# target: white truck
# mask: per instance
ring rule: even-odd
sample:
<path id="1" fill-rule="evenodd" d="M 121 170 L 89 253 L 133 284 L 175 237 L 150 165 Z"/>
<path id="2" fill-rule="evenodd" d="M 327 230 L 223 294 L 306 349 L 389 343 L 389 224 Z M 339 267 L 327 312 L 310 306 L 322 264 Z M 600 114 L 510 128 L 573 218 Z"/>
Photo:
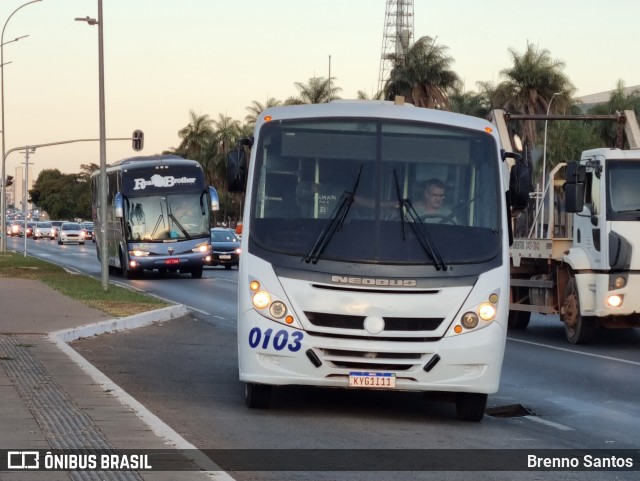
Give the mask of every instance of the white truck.
<path id="1" fill-rule="evenodd" d="M 579 161 L 560 164 L 551 171 L 536 203 L 538 207 L 532 223 L 524 230 L 514 226 L 515 236 L 511 249 L 511 293 L 509 328 L 524 329 L 529 324 L 531 313 L 557 314 L 564 325 L 567 340 L 572 344 L 587 343 L 593 340 L 601 328 L 640 328 L 640 130 L 633 110 L 612 116 L 597 116 L 611 118 L 618 122 L 620 133 L 625 132 L 627 148 L 601 148 L 584 151 Z M 498 128 L 503 148 L 512 149 L 507 124 L 509 120 L 552 119 L 568 120 L 578 118 L 569 116 L 510 116 L 496 109 L 493 114 L 493 120 Z M 563 171 L 564 179 L 557 174 Z M 514 215 L 514 224 L 519 223 Z"/>

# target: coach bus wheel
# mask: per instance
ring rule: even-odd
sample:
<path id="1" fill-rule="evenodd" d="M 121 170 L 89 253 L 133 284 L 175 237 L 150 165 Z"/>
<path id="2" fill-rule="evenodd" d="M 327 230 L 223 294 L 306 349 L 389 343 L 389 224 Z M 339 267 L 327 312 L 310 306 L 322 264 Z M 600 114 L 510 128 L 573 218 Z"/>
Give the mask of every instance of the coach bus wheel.
<path id="1" fill-rule="evenodd" d="M 201 278 L 203 274 L 203 270 L 201 266 L 200 268 L 194 268 L 191 272 L 191 276 L 194 278 Z"/>
<path id="2" fill-rule="evenodd" d="M 486 407 L 488 395 L 479 393 L 457 393 L 456 398 L 456 408 L 457 418 L 461 420 L 477 422 L 482 421 Z"/>
<path id="3" fill-rule="evenodd" d="M 565 291 L 565 297 L 563 305 L 563 314 L 562 319 L 564 324 L 566 337 L 571 344 L 582 344 L 592 342 L 594 337 L 596 325 L 596 318 L 592 316 L 583 316 L 580 311 L 580 302 L 575 278 L 571 278 L 567 284 Z"/>
<path id="4" fill-rule="evenodd" d="M 245 403 L 250 408 L 265 408 L 269 407 L 271 396 L 271 385 L 266 385 L 251 383 L 245 383 Z"/>
<path id="5" fill-rule="evenodd" d="M 120 251 L 120 255 L 121 273 L 123 278 L 126 279 L 133 279 L 134 277 L 134 273 L 130 268 L 129 270 L 128 265 L 126 262 L 124 254 Z"/>

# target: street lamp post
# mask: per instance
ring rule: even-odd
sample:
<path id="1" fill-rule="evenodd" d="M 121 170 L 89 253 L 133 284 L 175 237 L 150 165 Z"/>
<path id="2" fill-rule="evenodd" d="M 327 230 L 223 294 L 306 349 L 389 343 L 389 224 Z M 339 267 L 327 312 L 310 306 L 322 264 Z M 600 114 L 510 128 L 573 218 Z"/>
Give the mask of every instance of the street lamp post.
<path id="1" fill-rule="evenodd" d="M 89 17 L 83 18 L 76 18 L 77 21 L 84 21 L 91 25 L 98 25 L 99 71 L 99 125 L 100 162 L 99 185 L 99 213 L 101 230 L 98 234 L 100 235 L 100 240 L 101 280 L 103 289 L 107 292 L 109 284 L 109 278 L 107 250 L 107 187 L 106 164 L 106 132 L 105 109 L 104 74 L 103 21 L 102 0 L 98 0 L 98 16 L 97 20 Z"/>
<path id="2" fill-rule="evenodd" d="M 542 201 L 540 211 L 540 227 L 541 237 L 545 237 L 544 228 L 544 202 L 546 191 L 546 181 L 545 177 L 546 171 L 546 164 L 547 142 L 547 129 L 548 119 L 545 119 L 544 130 L 543 155 L 542 178 Z M 561 92 L 557 92 L 552 95 L 547 107 L 546 116 L 548 117 L 553 100 L 556 96 L 561 94 Z"/>
<path id="3" fill-rule="evenodd" d="M 43 0 L 32 0 L 16 8 L 9 16 L 5 22 L 0 37 L 0 92 L 1 98 L 0 103 L 2 130 L 1 134 L 2 142 L 2 162 L 1 181 L 0 218 L 2 247 L 2 252 L 5 253 L 7 245 L 6 244 L 6 190 L 5 181 L 6 183 L 5 154 L 5 133 L 6 129 L 5 120 L 4 102 L 5 98 L 4 91 L 4 67 L 5 65 L 3 52 L 4 40 L 4 35 L 6 27 L 9 21 L 16 12 L 30 4 L 42 1 Z M 19 37 L 5 43 L 10 43 L 24 37 Z"/>

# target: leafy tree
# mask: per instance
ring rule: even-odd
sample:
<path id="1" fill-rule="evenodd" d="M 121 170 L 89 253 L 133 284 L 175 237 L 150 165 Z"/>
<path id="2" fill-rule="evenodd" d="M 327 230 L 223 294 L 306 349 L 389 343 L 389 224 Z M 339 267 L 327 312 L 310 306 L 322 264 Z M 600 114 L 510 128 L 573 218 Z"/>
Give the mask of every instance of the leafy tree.
<path id="1" fill-rule="evenodd" d="M 76 174 L 63 174 L 57 169 L 46 169 L 41 171 L 33 187 L 29 192 L 31 202 L 47 212 L 52 219 L 71 219 L 78 218 L 91 219 L 91 198 L 90 181 L 86 173 Z"/>
<path id="2" fill-rule="evenodd" d="M 489 116 L 491 108 L 490 100 L 485 93 L 470 92 L 458 93 L 452 94 L 450 98 L 451 106 L 451 111 L 482 118 L 486 118 Z"/>
<path id="3" fill-rule="evenodd" d="M 315 104 L 328 102 L 332 100 L 341 98 L 337 95 L 342 89 L 334 84 L 334 76 L 328 79 L 323 77 L 311 77 L 307 84 L 300 82 L 294 84 L 299 92 L 299 97 L 290 97 L 285 101 L 285 105 Z"/>
<path id="4" fill-rule="evenodd" d="M 407 51 L 404 56 L 397 55 L 391 56 L 394 64 L 384 88 L 386 98 L 391 100 L 397 95 L 402 95 L 410 102 L 419 107 L 436 108 L 446 110 L 450 109 L 449 95 L 460 90 L 461 82 L 459 76 L 450 68 L 454 61 L 451 57 L 446 54 L 448 47 L 436 44 L 434 39 L 428 36 L 423 36 L 414 43 Z"/>

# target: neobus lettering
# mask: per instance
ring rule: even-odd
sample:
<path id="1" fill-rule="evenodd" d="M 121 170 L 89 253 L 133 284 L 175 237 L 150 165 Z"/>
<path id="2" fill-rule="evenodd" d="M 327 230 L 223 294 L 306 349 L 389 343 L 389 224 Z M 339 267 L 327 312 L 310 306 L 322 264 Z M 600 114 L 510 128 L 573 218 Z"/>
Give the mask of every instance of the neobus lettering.
<path id="1" fill-rule="evenodd" d="M 414 287 L 418 284 L 416 280 L 406 279 L 384 279 L 364 278 L 344 276 L 338 276 L 336 275 L 331 278 L 332 282 L 347 284 L 351 284 L 371 286 L 396 287 Z"/>

